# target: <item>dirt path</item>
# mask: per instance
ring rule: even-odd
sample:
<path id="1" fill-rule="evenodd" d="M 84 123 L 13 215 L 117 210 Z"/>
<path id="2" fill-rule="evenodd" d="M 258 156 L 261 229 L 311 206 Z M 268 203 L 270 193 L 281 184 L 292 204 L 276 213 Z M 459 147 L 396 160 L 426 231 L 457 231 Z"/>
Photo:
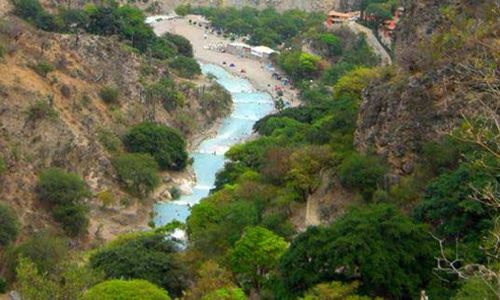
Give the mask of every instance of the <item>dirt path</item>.
<path id="1" fill-rule="evenodd" d="M 358 23 L 354 22 L 347 22 L 346 25 L 353 31 L 357 33 L 364 33 L 366 36 L 366 40 L 369 45 L 374 51 L 381 59 L 381 65 L 388 65 L 392 64 L 392 60 L 390 56 L 382 45 L 372 32 L 372 30 Z"/>

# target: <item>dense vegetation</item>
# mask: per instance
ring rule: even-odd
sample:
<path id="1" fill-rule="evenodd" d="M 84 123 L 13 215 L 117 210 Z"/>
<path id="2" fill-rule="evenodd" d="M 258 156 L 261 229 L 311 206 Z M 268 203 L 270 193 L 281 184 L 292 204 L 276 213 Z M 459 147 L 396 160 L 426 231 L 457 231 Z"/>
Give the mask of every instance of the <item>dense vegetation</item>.
<path id="1" fill-rule="evenodd" d="M 20 230 L 20 223 L 18 218 L 13 209 L 5 204 L 0 203 L 0 247 L 5 246 L 16 240 Z"/>
<path id="2" fill-rule="evenodd" d="M 186 151 L 186 143 L 183 137 L 177 130 L 163 125 L 145 122 L 137 125 L 130 129 L 124 138 L 124 143 L 127 149 L 131 152 L 135 152 L 148 153 L 153 156 L 161 169 L 183 170 L 186 166 L 188 161 L 188 155 Z"/>
<path id="3" fill-rule="evenodd" d="M 492 50 L 485 36 L 492 35 L 497 24 L 495 3 L 485 0 L 479 17 L 475 7 L 443 7 L 443 27 L 431 36 L 432 44 L 421 46 L 407 66 L 376 67 L 378 60 L 362 38 L 342 29 L 328 33 L 309 25 L 288 32 L 299 13 L 291 12 L 292 25 L 271 10 L 199 9 L 220 19 L 220 28 L 230 32 L 240 30 L 241 24 L 234 24 L 236 16 L 246 18 L 254 13 L 256 30 L 268 26 L 265 40 L 274 45 L 286 41 L 290 45 L 274 60 L 288 75 L 299 90 L 304 105 L 282 110 L 257 122 L 254 128 L 259 136 L 245 143 L 236 145 L 226 153 L 227 160 L 210 195 L 193 207 L 185 225 L 175 222 L 150 231 L 125 235 L 88 253 L 82 258 L 70 250 L 67 239 L 46 231 L 31 235 L 16 245 L 10 243 L 16 236 L 16 219 L 8 209 L 0 210 L 10 221 L 0 224 L 0 236 L 9 244 L 2 259 L 5 263 L 3 273 L 10 283 L 17 277 L 17 287 L 25 299 L 143 299 L 169 299 L 169 295 L 186 299 L 299 299 L 310 300 L 349 299 L 353 300 L 418 298 L 423 289 L 431 299 L 498 299 L 499 186 L 499 144 L 498 112 L 491 107 L 467 119 L 440 139 L 420 141 L 416 145 L 415 166 L 404 174 L 395 170 L 393 162 L 376 155 L 375 148 L 359 153 L 353 145 L 363 93 L 383 83 L 402 94 L 413 89 L 410 76 L 423 76 L 431 82 L 444 70 L 457 81 L 463 97 L 480 99 L 480 105 L 495 104 L 498 88 L 496 61 L 484 56 Z M 142 123 L 130 129 L 123 139 L 124 149 L 132 153 L 123 154 L 119 140 L 108 145 L 117 156 L 113 162 L 122 183 L 130 191 L 145 196 L 159 184 L 158 169 L 183 169 L 188 162 L 184 140 L 180 134 L 168 127 L 152 123 Z M 83 204 L 88 192 L 84 182 L 76 175 L 52 168 L 40 175 L 38 192 L 41 200 L 71 236 L 82 219 L 72 209 Z M 172 110 L 184 101 L 180 87 L 166 77 L 149 87 L 147 97 L 158 99 Z M 307 227 L 303 220 L 308 206 L 320 197 L 317 225 Z M 394 2 L 362 0 L 363 14 L 370 14 Z M 186 249 L 170 234 L 174 228 L 185 229 L 190 239 Z M 228 104 L 215 89 L 207 92 L 207 105 Z M 171 42 L 187 56 L 189 52 L 180 39 Z M 41 14 L 31 22 L 47 22 L 49 16 Z M 480 47 L 480 58 L 466 56 Z M 303 40 L 315 54 L 302 50 Z M 182 7 L 183 14 L 193 10 L 188 7 Z M 436 65 L 447 66 L 435 72 Z M 54 213 L 64 207 L 62 215 Z M 486 78 L 476 79 L 485 72 Z"/>
<path id="4" fill-rule="evenodd" d="M 38 0 L 14 0 L 14 13 L 30 22 L 42 30 L 66 33 L 76 33 L 80 31 L 106 36 L 116 35 L 140 52 L 161 60 L 170 59 L 177 57 L 182 57 L 183 64 L 180 66 L 184 69 L 186 65 L 191 66 L 198 63 L 193 59 L 192 47 L 185 38 L 174 34 L 167 34 L 161 37 L 157 37 L 150 26 L 144 23 L 145 15 L 140 9 L 128 5 L 120 6 L 116 1 L 106 1 L 98 5 L 88 3 L 83 9 L 61 8 L 56 14 L 51 14 L 44 9 Z M 44 76 L 53 69 L 47 69 L 48 65 L 39 65 L 35 68 Z"/>
<path id="5" fill-rule="evenodd" d="M 233 34 L 237 36 L 249 36 L 248 42 L 253 45 L 266 45 L 271 47 L 275 47 L 292 40 L 305 30 L 321 25 L 325 18 L 324 14 L 318 13 L 308 13 L 298 10 L 292 10 L 286 11 L 280 14 L 275 9 L 269 8 L 262 10 L 246 7 L 240 10 L 229 7 L 199 7 L 195 8 L 191 8 L 189 12 L 203 15 L 209 20 L 215 29 L 229 34 Z"/>

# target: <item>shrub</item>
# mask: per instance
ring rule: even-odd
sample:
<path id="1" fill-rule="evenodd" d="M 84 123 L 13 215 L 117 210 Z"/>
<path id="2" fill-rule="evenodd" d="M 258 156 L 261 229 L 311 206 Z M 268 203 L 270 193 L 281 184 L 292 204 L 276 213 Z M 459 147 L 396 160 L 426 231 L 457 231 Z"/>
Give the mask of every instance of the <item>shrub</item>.
<path id="1" fill-rule="evenodd" d="M 60 223 L 64 231 L 68 234 L 72 236 L 76 236 L 82 233 L 85 233 L 87 228 L 89 224 L 88 213 L 88 209 L 85 205 L 81 204 L 67 204 L 63 205 L 59 205 L 53 208 L 52 214 L 55 220 Z"/>
<path id="2" fill-rule="evenodd" d="M 1 176 L 7 171 L 7 167 L 5 162 L 3 158 L 0 157 L 0 176 Z"/>
<path id="3" fill-rule="evenodd" d="M 178 262 L 173 254 L 177 253 L 178 249 L 175 242 L 165 238 L 164 234 L 160 233 L 146 233 L 133 236 L 126 236 L 95 252 L 90 258 L 90 266 L 94 269 L 100 270 L 104 272 L 107 278 L 136 279 L 143 279 L 162 287 L 166 289 L 173 296 L 180 296 L 183 290 L 186 286 L 186 274 L 183 266 Z"/>
<path id="4" fill-rule="evenodd" d="M 173 200 L 176 200 L 180 198 L 181 196 L 181 190 L 177 187 L 175 186 L 170 189 L 170 193 Z"/>
<path id="5" fill-rule="evenodd" d="M 188 156 L 186 149 L 186 143 L 184 139 L 178 131 L 172 128 L 163 125 L 146 122 L 135 126 L 128 132 L 124 138 L 124 143 L 127 149 L 132 152 L 150 153 L 155 159 L 161 169 L 166 169 L 181 170 L 185 168 L 187 164 Z"/>
<path id="6" fill-rule="evenodd" d="M 135 279 L 130 281 L 122 280 L 111 280 L 100 283 L 89 289 L 83 296 L 83 300 L 93 300 L 97 299 L 106 300 L 115 300 L 119 299 L 136 300 L 144 299 L 153 300 L 169 300 L 171 299 L 166 291 L 159 288 L 153 284 L 145 280 L 139 280 Z"/>
<path id="7" fill-rule="evenodd" d="M 122 154 L 113 160 L 113 164 L 118 174 L 120 180 L 128 191 L 138 196 L 148 196 L 160 183 L 160 178 L 158 174 L 158 165 L 151 155 L 146 153 L 131 153 L 129 154 Z"/>
<path id="8" fill-rule="evenodd" d="M 385 167 L 377 158 L 365 156 L 354 153 L 345 159 L 340 165 L 338 169 L 338 174 L 341 184 L 348 188 L 357 189 L 362 193 L 364 200 L 370 200 L 377 187 L 378 182 L 379 183 L 386 171 Z"/>
<path id="9" fill-rule="evenodd" d="M 193 78 L 197 75 L 201 75 L 201 69 L 198 63 L 195 59 L 181 55 L 179 55 L 172 59 L 169 63 L 170 67 L 174 68 L 177 72 L 178 72 L 179 76 L 187 78 Z"/>
<path id="10" fill-rule="evenodd" d="M 6 279 L 0 276 L 0 294 L 2 294 L 6 292 L 7 284 Z"/>
<path id="11" fill-rule="evenodd" d="M 55 70 L 54 66 L 48 62 L 46 61 L 42 61 L 32 66 L 32 69 L 38 74 L 43 77 L 47 77 L 48 73 L 49 73 Z"/>
<path id="12" fill-rule="evenodd" d="M 60 169 L 55 168 L 44 171 L 40 174 L 37 189 L 38 195 L 40 200 L 52 208 L 52 214 L 55 220 L 61 224 L 67 234 L 74 236 L 85 233 L 88 226 L 88 210 L 84 202 L 85 198 L 92 196 L 84 181 L 76 174 L 66 172 Z"/>
<path id="13" fill-rule="evenodd" d="M 44 100 L 39 100 L 27 108 L 27 115 L 29 120 L 34 121 L 45 119 L 49 119 L 52 120 L 56 118 L 57 118 L 58 114 L 49 102 Z"/>
<path id="14" fill-rule="evenodd" d="M 63 169 L 53 168 L 44 171 L 40 174 L 37 189 L 38 195 L 41 201 L 47 204 L 52 205 L 79 204 L 86 198 L 91 196 L 91 194 L 83 180 L 77 174 L 65 172 Z"/>
<path id="15" fill-rule="evenodd" d="M 191 13 L 191 5 L 189 4 L 185 4 L 187 5 L 180 5 L 175 8 L 175 12 L 180 16 L 184 16 L 190 13 Z"/>
<path id="16" fill-rule="evenodd" d="M 103 87 L 99 92 L 99 95 L 100 97 L 105 103 L 110 104 L 116 104 L 118 103 L 119 91 L 116 87 L 106 86 L 107 87 Z"/>
<path id="17" fill-rule="evenodd" d="M 100 143 L 109 151 L 111 152 L 115 152 L 119 151 L 122 147 L 122 142 L 118 136 L 112 132 L 108 130 L 104 129 L 102 129 L 97 132 L 97 138 Z"/>
<path id="18" fill-rule="evenodd" d="M 0 42 L 0 58 L 3 58 L 7 51 L 6 50 L 3 44 Z"/>
<path id="19" fill-rule="evenodd" d="M 6 252 L 5 259 L 8 280 L 15 278 L 15 271 L 18 265 L 19 259 L 21 257 L 28 259 L 34 263 L 39 271 L 43 273 L 50 273 L 55 272 L 57 264 L 63 260 L 67 256 L 68 252 L 67 241 L 59 237 L 46 232 L 40 232 L 30 237 L 16 247 L 9 248 Z"/>
<path id="20" fill-rule="evenodd" d="M 97 197 L 102 204 L 104 208 L 112 205 L 115 204 L 116 200 L 112 192 L 108 190 L 104 190 L 98 193 L 97 192 Z"/>
<path id="21" fill-rule="evenodd" d="M 0 246 L 5 246 L 12 242 L 16 240 L 20 230 L 20 225 L 19 220 L 15 212 L 10 207 L 5 204 L 0 203 Z"/>
<path id="22" fill-rule="evenodd" d="M 13 0 L 14 8 L 14 13 L 19 16 L 25 19 L 34 24 L 41 29 L 51 31 L 58 29 L 55 18 L 44 10 L 38 0 Z"/>
<path id="23" fill-rule="evenodd" d="M 177 50 L 178 54 L 183 55 L 183 56 L 192 58 L 193 56 L 193 49 L 191 44 L 189 40 L 182 36 L 175 34 L 170 33 L 166 33 L 161 37 L 167 40 L 171 43 L 174 44 Z"/>

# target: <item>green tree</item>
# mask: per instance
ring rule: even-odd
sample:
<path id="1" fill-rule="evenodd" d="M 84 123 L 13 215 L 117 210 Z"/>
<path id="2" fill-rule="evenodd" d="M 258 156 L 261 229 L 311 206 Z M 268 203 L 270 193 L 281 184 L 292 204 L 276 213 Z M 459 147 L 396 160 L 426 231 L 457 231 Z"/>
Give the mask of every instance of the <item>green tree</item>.
<path id="1" fill-rule="evenodd" d="M 11 207 L 6 205 L 7 204 L 0 203 L 0 247 L 5 246 L 16 240 L 17 237 L 20 231 L 20 223 L 18 218 L 15 212 Z"/>
<path id="2" fill-rule="evenodd" d="M 84 291 L 101 280 L 102 276 L 94 271 L 85 266 L 81 266 L 75 262 L 63 262 L 56 267 L 54 272 L 48 273 L 44 273 L 40 272 L 35 264 L 28 259 L 21 257 L 20 262 L 16 270 L 17 274 L 17 278 L 16 287 L 24 299 L 31 300 L 53 300 L 80 299 Z"/>
<path id="3" fill-rule="evenodd" d="M 16 247 L 12 246 L 8 248 L 5 254 L 5 262 L 8 278 L 9 279 L 13 280 L 15 276 L 15 272 L 18 265 L 19 259 L 21 257 L 28 259 L 33 263 L 34 263 L 38 271 L 42 273 L 52 273 L 56 271 L 57 266 L 63 259 L 67 257 L 68 252 L 67 241 L 62 238 L 46 232 L 40 232 L 30 237 Z"/>
<path id="4" fill-rule="evenodd" d="M 360 281 L 362 290 L 369 294 L 393 298 L 397 298 L 406 295 L 417 295 L 419 290 L 432 275 L 431 271 L 434 264 L 432 252 L 433 242 L 424 226 L 413 223 L 411 219 L 403 215 L 394 207 L 387 205 L 370 205 L 370 206 L 354 208 L 330 226 L 325 228 L 310 228 L 294 240 L 289 249 L 281 259 L 280 268 L 285 287 L 293 293 L 298 293 L 307 289 L 318 283 L 333 280 L 348 280 L 355 277 Z"/>
<path id="5" fill-rule="evenodd" d="M 151 155 L 144 153 L 129 153 L 120 155 L 113 160 L 113 164 L 116 170 L 122 184 L 126 187 L 128 191 L 135 195 L 143 197 L 149 195 L 160 184 L 161 180 L 158 174 L 158 165 Z"/>
<path id="6" fill-rule="evenodd" d="M 61 169 L 53 168 L 44 171 L 40 174 L 37 187 L 38 197 L 44 203 L 52 207 L 52 214 L 55 220 L 60 223 L 64 230 L 69 234 L 73 236 L 81 234 L 86 232 L 88 225 L 88 209 L 83 201 L 91 195 L 90 191 L 84 181 L 76 174 L 72 173 L 68 173 Z"/>
<path id="7" fill-rule="evenodd" d="M 174 241 L 165 238 L 164 234 L 158 233 L 145 233 L 123 237 L 96 251 L 90 258 L 90 266 L 94 269 L 103 271 L 107 278 L 140 279 L 145 279 L 169 291 L 172 296 L 180 296 L 182 292 L 186 287 L 186 275 L 185 268 L 175 256 L 179 249 Z"/>
<path id="8" fill-rule="evenodd" d="M 338 168 L 338 174 L 341 184 L 348 188 L 357 189 L 362 193 L 364 200 L 370 200 L 377 187 L 378 183 L 382 180 L 383 176 L 386 172 L 386 167 L 376 158 L 353 153 L 342 162 Z"/>
<path id="9" fill-rule="evenodd" d="M 236 274 L 238 279 L 246 286 L 254 288 L 259 292 L 266 281 L 268 275 L 276 269 L 278 265 L 279 259 L 286 250 L 288 245 L 283 238 L 264 228 L 258 226 L 247 228 L 240 240 L 236 243 L 234 249 L 230 252 L 232 271 Z"/>
<path id="10" fill-rule="evenodd" d="M 201 70 L 200 66 L 196 60 L 190 57 L 187 57 L 182 55 L 179 55 L 170 60 L 169 65 L 169 66 L 176 70 L 178 74 L 182 77 L 187 78 L 193 78 L 201 74 Z"/>
<path id="11" fill-rule="evenodd" d="M 180 35 L 169 33 L 165 33 L 161 38 L 165 39 L 175 45 L 175 46 L 177 50 L 178 54 L 191 58 L 193 57 L 193 48 L 189 40 L 186 38 Z"/>
<path id="12" fill-rule="evenodd" d="M 186 149 L 186 144 L 185 140 L 177 130 L 163 125 L 147 122 L 132 127 L 124 138 L 124 143 L 127 149 L 132 152 L 137 152 L 148 153 L 152 155 L 158 163 L 159 167 L 163 169 L 181 170 L 185 168 L 187 164 L 188 156 Z"/>
<path id="13" fill-rule="evenodd" d="M 166 291 L 145 280 L 139 280 L 111 280 L 100 283 L 88 290 L 83 296 L 83 300 L 94 300 L 98 299 L 103 300 L 141 300 L 145 299 L 152 300 L 169 300 L 171 299 Z"/>

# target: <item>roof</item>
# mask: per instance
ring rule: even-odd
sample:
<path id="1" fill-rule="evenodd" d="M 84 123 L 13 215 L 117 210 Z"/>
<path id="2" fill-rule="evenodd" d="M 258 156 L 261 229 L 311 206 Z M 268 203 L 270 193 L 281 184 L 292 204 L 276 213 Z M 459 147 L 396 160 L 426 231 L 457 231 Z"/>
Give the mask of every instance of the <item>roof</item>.
<path id="1" fill-rule="evenodd" d="M 239 42 L 234 42 L 227 44 L 234 47 L 250 48 L 251 48 L 251 46 L 247 44 Z"/>
<path id="2" fill-rule="evenodd" d="M 268 47 L 264 46 L 255 46 L 257 47 L 252 47 L 252 51 L 267 54 L 271 54 L 275 52 L 277 52 L 276 51 Z"/>
<path id="3" fill-rule="evenodd" d="M 351 16 L 351 14 L 343 13 L 332 10 L 328 14 L 328 16 L 341 17 L 346 18 L 350 18 Z"/>

